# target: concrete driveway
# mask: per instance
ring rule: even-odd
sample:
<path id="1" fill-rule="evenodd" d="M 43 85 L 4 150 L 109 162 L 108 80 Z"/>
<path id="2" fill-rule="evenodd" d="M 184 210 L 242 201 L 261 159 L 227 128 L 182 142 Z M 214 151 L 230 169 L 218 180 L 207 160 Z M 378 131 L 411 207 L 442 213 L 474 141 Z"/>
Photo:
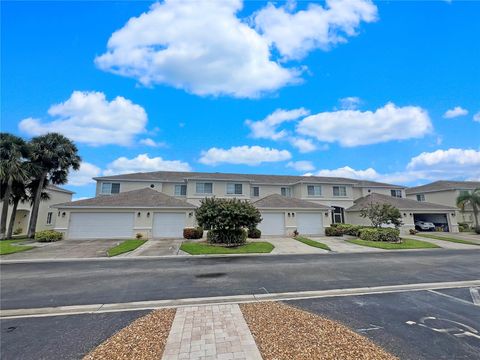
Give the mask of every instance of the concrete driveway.
<path id="1" fill-rule="evenodd" d="M 263 238 L 254 240 L 250 239 L 248 240 L 254 241 L 258 241 L 267 242 L 271 243 L 275 247 L 270 254 L 322 254 L 328 253 L 328 251 L 318 248 L 307 245 L 301 242 L 288 237 L 265 237 Z"/>
<path id="2" fill-rule="evenodd" d="M 1 260 L 18 260 L 41 259 L 79 258 L 107 257 L 107 249 L 115 246 L 124 240 L 96 239 L 98 240 L 62 240 L 57 242 L 47 243 L 29 242 L 28 245 L 37 246 L 35 249 L 30 250 L 7 255 L 2 255 Z"/>
<path id="3" fill-rule="evenodd" d="M 131 257 L 154 256 L 158 256 L 179 255 L 180 247 L 184 239 L 153 239 L 148 241 L 143 245 L 137 249 L 131 252 L 124 255 L 124 257 Z"/>
<path id="4" fill-rule="evenodd" d="M 377 252 L 381 252 L 390 251 L 383 249 L 370 247 L 358 245 L 345 241 L 346 239 L 351 238 L 353 239 L 353 237 L 327 237 L 308 237 L 311 239 L 325 244 L 329 246 L 332 251 L 340 253 L 358 253 Z"/>

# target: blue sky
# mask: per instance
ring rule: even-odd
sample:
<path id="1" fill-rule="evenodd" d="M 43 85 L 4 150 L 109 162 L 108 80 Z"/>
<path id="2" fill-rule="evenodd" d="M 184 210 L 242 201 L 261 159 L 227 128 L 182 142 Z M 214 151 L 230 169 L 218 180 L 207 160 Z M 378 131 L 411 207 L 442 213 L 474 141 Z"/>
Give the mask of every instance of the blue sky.
<path id="1" fill-rule="evenodd" d="M 132 171 L 181 170 L 287 174 L 312 174 L 346 176 L 405 184 L 417 184 L 439 179 L 480 179 L 480 21 L 480 2 L 370 2 L 366 0 L 286 3 L 246 2 L 236 1 L 227 2 L 88 2 L 2 2 L 1 25 L 1 129 L 27 138 L 49 131 L 61 131 L 76 141 L 84 162 L 81 171 L 72 175 L 68 187 L 82 197 L 95 194 L 91 177 Z"/>

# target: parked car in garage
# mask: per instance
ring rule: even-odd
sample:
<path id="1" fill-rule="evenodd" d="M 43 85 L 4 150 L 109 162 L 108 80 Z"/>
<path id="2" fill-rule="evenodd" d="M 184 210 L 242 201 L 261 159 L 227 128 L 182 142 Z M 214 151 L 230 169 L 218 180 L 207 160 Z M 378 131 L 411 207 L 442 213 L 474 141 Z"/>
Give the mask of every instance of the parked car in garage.
<path id="1" fill-rule="evenodd" d="M 434 231 L 435 229 L 435 225 L 431 222 L 420 221 L 416 221 L 415 224 L 415 226 L 416 230 L 425 231 Z"/>

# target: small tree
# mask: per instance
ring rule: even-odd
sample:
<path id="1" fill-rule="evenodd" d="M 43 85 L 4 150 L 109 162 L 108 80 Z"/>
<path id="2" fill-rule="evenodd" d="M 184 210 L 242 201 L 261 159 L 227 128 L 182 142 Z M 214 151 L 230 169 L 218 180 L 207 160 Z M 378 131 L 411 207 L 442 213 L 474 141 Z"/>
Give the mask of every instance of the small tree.
<path id="1" fill-rule="evenodd" d="M 202 203 L 196 211 L 196 218 L 199 225 L 209 230 L 208 241 L 230 245 L 237 245 L 246 241 L 246 237 L 245 228 L 251 229 L 256 227 L 262 219 L 259 210 L 247 201 L 243 201 L 236 199 L 228 199 L 206 198 L 200 202 Z"/>
<path id="2" fill-rule="evenodd" d="M 389 204 L 371 203 L 361 210 L 360 216 L 364 218 L 368 218 L 371 222 L 373 227 L 380 227 L 384 224 L 393 224 L 397 228 L 403 224 L 402 220 L 402 216 L 399 210 L 395 207 Z"/>
<path id="3" fill-rule="evenodd" d="M 480 188 L 476 188 L 471 192 L 462 193 L 457 197 L 456 201 L 457 205 L 461 210 L 463 212 L 467 206 L 471 206 L 473 212 L 475 223 L 475 231 L 480 234 L 480 226 L 478 218 L 478 215 L 480 211 Z"/>

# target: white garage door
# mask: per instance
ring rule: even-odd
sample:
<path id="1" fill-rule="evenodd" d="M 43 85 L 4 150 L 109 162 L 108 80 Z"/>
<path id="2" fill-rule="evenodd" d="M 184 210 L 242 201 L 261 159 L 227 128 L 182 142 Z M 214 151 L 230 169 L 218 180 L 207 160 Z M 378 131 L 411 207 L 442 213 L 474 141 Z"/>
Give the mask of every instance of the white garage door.
<path id="1" fill-rule="evenodd" d="M 261 215 L 263 220 L 258 226 L 262 233 L 262 235 L 276 235 L 281 236 L 285 235 L 284 213 L 263 213 L 262 211 Z"/>
<path id="2" fill-rule="evenodd" d="M 153 238 L 176 238 L 183 237 L 183 230 L 185 227 L 185 212 L 179 213 L 154 213 L 153 230 Z"/>
<path id="3" fill-rule="evenodd" d="M 132 238 L 133 234 L 134 214 L 133 212 L 129 213 L 71 213 L 70 217 L 69 232 L 69 239 L 98 239 L 107 238 L 111 239 L 124 238 Z"/>
<path id="4" fill-rule="evenodd" d="M 296 213 L 297 221 L 297 229 L 300 234 L 317 235 L 322 235 L 324 231 L 323 226 L 323 219 L 321 213 Z"/>

